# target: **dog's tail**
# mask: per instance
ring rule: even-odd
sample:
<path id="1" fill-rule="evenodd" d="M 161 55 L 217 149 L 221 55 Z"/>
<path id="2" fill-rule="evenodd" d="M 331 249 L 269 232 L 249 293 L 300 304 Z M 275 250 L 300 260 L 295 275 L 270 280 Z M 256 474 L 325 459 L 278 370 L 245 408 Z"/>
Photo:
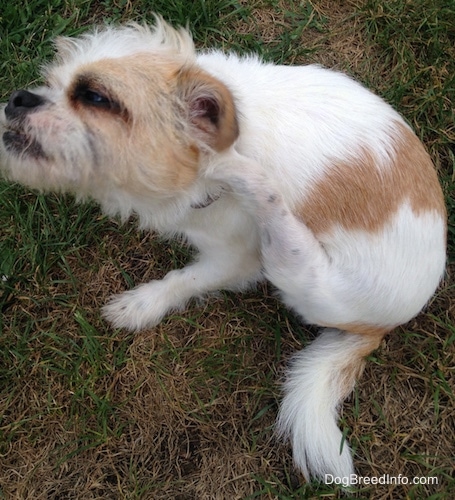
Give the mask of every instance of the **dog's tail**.
<path id="1" fill-rule="evenodd" d="M 277 421 L 278 435 L 290 439 L 293 449 L 294 462 L 308 480 L 312 475 L 326 482 L 336 477 L 343 478 L 344 485 L 354 473 L 353 463 L 349 447 L 337 425 L 339 407 L 354 387 L 356 379 L 360 376 L 363 370 L 365 356 L 378 347 L 386 332 L 362 335 L 350 333 L 334 329 L 326 329 L 316 340 L 293 358 L 287 378 L 284 384 L 284 397 Z"/>

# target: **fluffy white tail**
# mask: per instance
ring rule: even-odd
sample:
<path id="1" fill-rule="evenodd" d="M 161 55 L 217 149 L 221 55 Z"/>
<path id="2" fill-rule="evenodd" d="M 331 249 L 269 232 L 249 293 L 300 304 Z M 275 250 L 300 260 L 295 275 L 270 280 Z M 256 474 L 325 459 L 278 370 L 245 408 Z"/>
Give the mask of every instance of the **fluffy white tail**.
<path id="1" fill-rule="evenodd" d="M 327 328 L 317 339 L 293 358 L 284 388 L 284 396 L 277 422 L 277 430 L 279 435 L 291 440 L 295 465 L 300 468 L 307 480 L 312 476 L 325 480 L 326 474 L 347 479 L 354 471 L 350 448 L 337 425 L 339 406 L 352 390 L 363 369 L 365 357 L 380 344 L 383 335 L 362 335 L 349 333 Z"/>

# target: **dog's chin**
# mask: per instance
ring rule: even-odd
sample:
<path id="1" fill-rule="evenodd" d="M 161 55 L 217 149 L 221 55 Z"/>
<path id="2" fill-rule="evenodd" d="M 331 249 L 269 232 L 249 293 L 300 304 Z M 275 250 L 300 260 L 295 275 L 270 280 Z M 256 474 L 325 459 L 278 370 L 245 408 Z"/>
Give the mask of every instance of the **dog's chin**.
<path id="1" fill-rule="evenodd" d="M 39 142 L 32 138 L 31 138 L 26 134 L 18 130 L 14 130 L 10 129 L 5 131 L 2 138 L 5 150 L 10 154 L 17 156 L 25 157 L 36 160 L 41 159 L 47 159 L 47 156 L 44 152 Z"/>

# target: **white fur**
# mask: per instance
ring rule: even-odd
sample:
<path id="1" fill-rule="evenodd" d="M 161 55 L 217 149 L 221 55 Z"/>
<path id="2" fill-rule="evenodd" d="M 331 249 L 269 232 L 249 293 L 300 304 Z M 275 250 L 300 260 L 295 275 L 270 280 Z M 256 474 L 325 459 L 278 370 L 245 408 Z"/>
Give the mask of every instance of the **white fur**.
<path id="1" fill-rule="evenodd" d="M 194 263 L 180 270 L 171 271 L 164 279 L 151 282 L 113 298 L 103 309 L 104 316 L 116 327 L 134 330 L 156 326 L 169 311 L 183 308 L 190 298 L 223 288 L 239 290 L 266 277 L 280 290 L 283 301 L 309 322 L 322 325 L 366 324 L 387 330 L 416 316 L 432 295 L 441 278 L 445 261 L 445 220 L 442 211 L 414 212 L 405 198 L 396 212 L 377 232 L 334 225 L 331 230 L 317 236 L 292 213 L 306 200 L 316 182 L 330 180 L 332 164 L 338 161 L 347 162 L 364 148 L 371 152 L 377 165 L 371 183 L 380 182 L 381 173 L 390 168 L 397 123 L 408 127 L 391 107 L 347 76 L 315 66 L 289 67 L 266 64 L 253 56 L 243 58 L 214 51 L 196 54 L 190 36 L 184 31 L 175 31 L 158 19 L 156 29 L 134 27 L 100 30 L 76 40 L 60 39 L 58 60 L 45 70 L 49 85 L 35 91 L 49 100 L 44 111 L 29 115 L 26 129 L 57 162 L 51 168 L 42 161 L 35 162 L 3 152 L 3 169 L 9 178 L 43 189 L 47 188 L 45 172 L 50 172 L 56 188 L 95 198 L 108 214 L 138 215 L 141 226 L 168 235 L 182 235 L 200 251 Z M 157 61 L 170 60 L 184 67 L 194 65 L 222 82 L 233 95 L 240 133 L 235 143 L 221 152 L 202 147 L 197 178 L 184 189 L 162 192 L 151 181 L 140 193 L 123 182 L 121 170 L 110 176 L 109 150 L 96 145 L 96 151 L 107 158 L 104 165 L 95 156 L 84 123 L 69 105 L 65 94 L 79 70 L 94 62 L 145 53 L 153 54 Z M 346 477 L 354 471 L 347 442 L 341 450 L 342 435 L 336 424 L 338 407 L 355 382 L 355 377 L 342 378 L 342 373 L 360 372 L 365 349 L 376 347 L 369 337 L 331 328 L 294 358 L 284 389 L 285 394 L 277 426 L 279 433 L 291 439 L 296 464 L 308 479 L 312 475 L 323 479 L 325 473 Z M 137 172 L 144 172 L 152 178 L 159 169 L 125 153 L 125 161 L 138 161 Z M 144 93 L 143 87 L 125 88 L 125 93 Z M 134 121 L 155 120 L 155 116 L 134 116 Z M 122 168 L 133 173 L 137 165 L 125 164 Z M 191 134 L 190 127 L 182 121 L 180 128 Z M 218 198 L 201 209 L 206 198 Z M 160 148 L 150 136 L 150 148 Z M 8 120 L 2 115 L 3 126 L 9 128 Z"/>
<path id="2" fill-rule="evenodd" d="M 311 344 L 293 358 L 285 385 L 285 396 L 281 405 L 277 426 L 278 432 L 292 442 L 294 461 L 307 478 L 313 475 L 322 478 L 327 473 L 344 478 L 349 477 L 354 472 L 353 463 L 348 443 L 343 441 L 342 434 L 336 423 L 338 406 L 340 402 L 340 390 L 337 384 L 340 370 L 351 362 L 352 351 L 363 338 L 333 330 L 326 330 Z"/>

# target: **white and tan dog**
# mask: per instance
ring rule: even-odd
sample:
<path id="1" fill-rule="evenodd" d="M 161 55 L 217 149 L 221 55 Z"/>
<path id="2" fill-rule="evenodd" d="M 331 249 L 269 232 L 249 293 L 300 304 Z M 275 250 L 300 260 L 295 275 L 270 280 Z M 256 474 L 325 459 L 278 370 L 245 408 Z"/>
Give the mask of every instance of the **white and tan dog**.
<path id="1" fill-rule="evenodd" d="M 244 57 L 212 51 L 196 54 L 190 34 L 182 29 L 176 31 L 159 18 L 153 29 L 135 25 L 99 29 L 75 39 L 58 38 L 56 60 L 44 69 L 45 86 L 13 92 L 1 119 L 3 129 L 2 168 L 7 178 L 41 190 L 65 191 L 97 200 L 107 214 L 138 215 L 141 226 L 170 236 L 182 235 L 200 251 L 193 264 L 113 298 L 104 309 L 104 316 L 116 327 L 137 330 L 154 326 L 170 311 L 183 308 L 190 298 L 220 289 L 242 289 L 266 277 L 280 290 L 283 301 L 307 322 L 326 327 L 316 341 L 295 356 L 290 367 L 277 424 L 278 433 L 291 439 L 295 462 L 307 479 L 312 475 L 323 479 L 325 474 L 346 477 L 353 473 L 352 455 L 337 426 L 337 410 L 361 373 L 365 356 L 378 347 L 384 335 L 417 315 L 437 288 L 445 267 L 446 216 L 442 193 L 431 160 L 415 134 L 391 107 L 347 76 L 315 66 L 289 67 L 266 64 L 254 56 Z"/>

